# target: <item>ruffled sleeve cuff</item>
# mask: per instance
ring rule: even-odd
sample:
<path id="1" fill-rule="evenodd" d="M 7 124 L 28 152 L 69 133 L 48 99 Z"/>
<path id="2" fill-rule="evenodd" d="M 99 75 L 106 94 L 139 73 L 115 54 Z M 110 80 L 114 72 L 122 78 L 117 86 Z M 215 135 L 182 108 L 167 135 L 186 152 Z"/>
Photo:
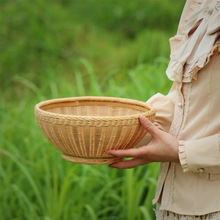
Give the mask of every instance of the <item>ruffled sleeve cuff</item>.
<path id="1" fill-rule="evenodd" d="M 195 172 L 216 173 L 220 173 L 220 134 L 216 134 L 214 135 L 195 140 L 186 140 L 184 141 L 180 140 L 179 143 L 179 160 L 184 172 L 190 171 L 191 172 Z"/>
<path id="2" fill-rule="evenodd" d="M 179 157 L 180 163 L 183 169 L 183 172 L 187 172 L 189 170 L 188 165 L 186 154 L 185 148 L 184 141 L 180 140 L 179 143 Z"/>

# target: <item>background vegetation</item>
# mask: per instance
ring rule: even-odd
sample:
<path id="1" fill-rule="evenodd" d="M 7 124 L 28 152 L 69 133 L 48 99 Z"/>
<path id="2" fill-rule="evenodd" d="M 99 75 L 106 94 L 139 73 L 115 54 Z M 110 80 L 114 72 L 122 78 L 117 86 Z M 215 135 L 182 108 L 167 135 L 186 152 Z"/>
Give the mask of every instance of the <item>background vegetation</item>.
<path id="1" fill-rule="evenodd" d="M 0 0 L 0 9 L 0 115 L 0 220 L 20 219 L 37 220 L 84 220 L 88 219 L 119 220 L 154 219 L 153 207 L 151 201 L 154 195 L 159 164 L 152 164 L 128 170 L 114 170 L 105 165 L 93 166 L 75 164 L 62 160 L 60 153 L 43 136 L 36 122 L 33 111 L 35 104 L 41 101 L 54 98 L 90 95 L 123 97 L 136 99 L 144 101 L 157 92 L 167 93 L 171 84 L 166 78 L 165 71 L 169 58 L 169 46 L 168 39 L 175 34 L 180 15 L 184 4 L 184 0 L 46 0 Z"/>

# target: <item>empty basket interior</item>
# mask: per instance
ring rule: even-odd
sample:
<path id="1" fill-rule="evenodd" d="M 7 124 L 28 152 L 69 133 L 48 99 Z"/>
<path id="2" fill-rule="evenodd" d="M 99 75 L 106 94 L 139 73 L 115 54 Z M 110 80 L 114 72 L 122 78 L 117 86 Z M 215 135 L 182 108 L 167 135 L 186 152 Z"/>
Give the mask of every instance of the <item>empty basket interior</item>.
<path id="1" fill-rule="evenodd" d="M 100 100 L 64 100 L 60 101 L 56 101 L 42 105 L 40 108 L 41 109 L 45 111 L 60 114 L 66 115 L 85 116 L 124 116 L 129 115 L 140 114 L 144 112 L 146 112 L 146 106 L 143 106 L 140 104 L 129 102 L 114 101 L 104 100 L 98 101 Z"/>

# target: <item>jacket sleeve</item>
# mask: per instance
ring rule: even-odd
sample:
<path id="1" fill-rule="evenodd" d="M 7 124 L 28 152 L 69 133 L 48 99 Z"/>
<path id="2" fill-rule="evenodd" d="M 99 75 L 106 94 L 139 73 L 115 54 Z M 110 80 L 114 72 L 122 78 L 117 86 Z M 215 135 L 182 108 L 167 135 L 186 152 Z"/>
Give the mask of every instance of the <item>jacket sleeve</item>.
<path id="1" fill-rule="evenodd" d="M 156 112 L 156 116 L 154 121 L 153 124 L 157 126 L 160 129 L 164 131 L 168 132 L 171 125 L 173 119 L 174 109 L 175 84 L 173 84 L 169 93 L 167 94 L 169 95 L 164 95 L 160 93 L 158 93 L 151 97 L 147 102 L 147 103 L 151 105 L 155 108 Z M 148 144 L 151 140 L 151 136 L 148 132 L 147 134 L 138 144 L 138 146 L 142 146 Z"/>
<path id="2" fill-rule="evenodd" d="M 180 139 L 179 154 L 180 162 L 182 166 L 184 172 L 189 172 L 187 171 L 196 172 L 216 173 L 220 173 L 220 134 L 216 134 L 214 135 L 196 140 L 182 141 Z"/>

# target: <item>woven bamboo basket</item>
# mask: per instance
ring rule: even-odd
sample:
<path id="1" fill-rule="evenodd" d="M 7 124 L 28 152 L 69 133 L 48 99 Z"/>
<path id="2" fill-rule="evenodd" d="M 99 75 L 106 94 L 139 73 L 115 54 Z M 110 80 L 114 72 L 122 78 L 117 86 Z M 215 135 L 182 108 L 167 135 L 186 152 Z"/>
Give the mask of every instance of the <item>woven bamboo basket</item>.
<path id="1" fill-rule="evenodd" d="M 41 102 L 35 106 L 35 115 L 40 128 L 43 133 L 46 137 L 58 150 L 62 152 L 62 156 L 65 160 L 77 163 L 88 164 L 110 164 L 121 160 L 124 158 L 117 158 L 105 153 L 106 149 L 127 149 L 135 147 L 140 140 L 145 136 L 146 130 L 140 125 L 139 118 L 140 114 L 146 116 L 149 120 L 153 121 L 155 116 L 155 109 L 144 102 L 129 99 L 105 97 L 90 97 L 83 97 L 56 99 Z"/>

